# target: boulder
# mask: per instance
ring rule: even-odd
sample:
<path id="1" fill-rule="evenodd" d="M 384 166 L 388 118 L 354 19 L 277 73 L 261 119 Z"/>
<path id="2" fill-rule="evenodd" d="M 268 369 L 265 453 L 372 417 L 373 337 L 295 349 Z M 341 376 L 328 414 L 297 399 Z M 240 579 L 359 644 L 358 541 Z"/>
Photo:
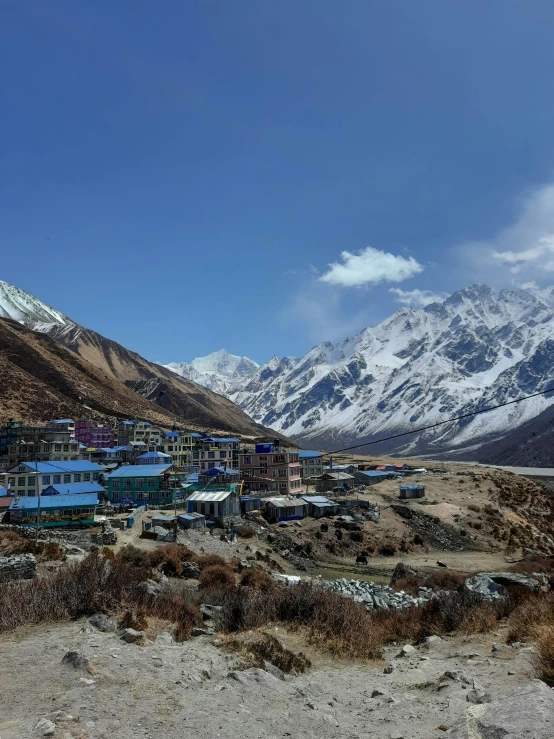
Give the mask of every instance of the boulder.
<path id="1" fill-rule="evenodd" d="M 486 574 L 481 573 L 469 578 L 465 582 L 465 588 L 470 591 L 479 595 L 488 600 L 501 600 L 502 596 L 500 586 Z"/>
<path id="2" fill-rule="evenodd" d="M 75 669 L 85 670 L 90 671 L 90 664 L 87 656 L 83 653 L 79 651 L 68 651 L 64 656 L 62 660 L 62 664 L 69 666 Z"/>
<path id="3" fill-rule="evenodd" d="M 479 594 L 488 600 L 499 600 L 503 598 L 502 588 L 517 586 L 526 587 L 534 591 L 538 591 L 541 584 L 539 580 L 519 573 L 501 572 L 484 572 L 477 574 L 465 581 L 465 587 L 469 590 Z"/>
<path id="4" fill-rule="evenodd" d="M 120 631 L 119 635 L 121 639 L 127 643 L 131 643 L 146 644 L 146 637 L 144 632 L 140 631 L 130 628 L 125 628 Z"/>
<path id="5" fill-rule="evenodd" d="M 92 616 L 88 619 L 88 623 L 89 623 L 98 630 L 105 633 L 108 633 L 117 631 L 118 625 L 117 620 L 114 618 L 102 613 L 97 613 Z"/>
<path id="6" fill-rule="evenodd" d="M 190 562 L 184 562 L 182 566 L 182 577 L 187 578 L 194 579 L 198 579 L 200 575 L 200 567 L 196 563 Z"/>
<path id="7" fill-rule="evenodd" d="M 216 619 L 221 616 L 223 609 L 221 606 L 217 606 L 208 604 L 201 604 L 199 608 L 204 620 Z"/>
<path id="8" fill-rule="evenodd" d="M 157 582 L 151 579 L 147 579 L 146 581 L 139 583 L 138 587 L 145 593 L 154 597 L 158 597 L 162 591 L 162 586 Z"/>
<path id="9" fill-rule="evenodd" d="M 41 718 L 35 726 L 34 731 L 37 736 L 41 736 L 46 737 L 55 735 L 56 727 L 55 723 L 45 718 Z"/>
<path id="10" fill-rule="evenodd" d="M 168 632 L 162 632 L 157 635 L 155 639 L 155 643 L 159 645 L 170 645 L 174 643 L 173 636 Z"/>
<path id="11" fill-rule="evenodd" d="M 465 715 L 454 727 L 451 735 L 452 739 L 551 739 L 554 735 L 554 691 L 540 680 L 535 680 L 519 688 L 502 699 L 485 704 L 481 704 L 468 707 Z"/>
<path id="12" fill-rule="evenodd" d="M 194 627 L 192 630 L 192 635 L 193 637 L 204 636 L 210 636 L 214 634 L 215 632 L 213 628 L 204 628 Z"/>

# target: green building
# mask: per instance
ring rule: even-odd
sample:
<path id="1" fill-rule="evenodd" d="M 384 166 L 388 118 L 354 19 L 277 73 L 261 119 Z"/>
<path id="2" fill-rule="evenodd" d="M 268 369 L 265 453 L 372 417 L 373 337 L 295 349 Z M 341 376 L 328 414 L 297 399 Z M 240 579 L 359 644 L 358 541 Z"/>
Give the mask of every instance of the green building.
<path id="1" fill-rule="evenodd" d="M 119 505 L 125 500 L 129 500 L 138 505 L 150 504 L 155 505 L 161 505 L 173 502 L 175 494 L 179 494 L 182 483 L 186 480 L 187 474 L 173 464 L 154 465 L 150 463 L 145 465 L 125 465 L 106 476 L 108 500 L 114 505 Z"/>

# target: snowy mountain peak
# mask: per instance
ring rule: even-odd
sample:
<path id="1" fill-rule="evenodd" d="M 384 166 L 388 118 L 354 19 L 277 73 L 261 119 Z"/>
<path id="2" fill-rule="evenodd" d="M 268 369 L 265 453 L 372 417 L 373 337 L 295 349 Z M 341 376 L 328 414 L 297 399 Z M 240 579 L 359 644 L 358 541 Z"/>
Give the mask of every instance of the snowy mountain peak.
<path id="1" fill-rule="evenodd" d="M 76 324 L 62 313 L 44 303 L 29 293 L 4 281 L 0 281 L 0 317 L 14 320 L 35 330 L 40 330 L 44 326 L 58 325 L 62 327 L 72 327 Z"/>
<path id="2" fill-rule="evenodd" d="M 259 368 L 258 364 L 247 357 L 232 355 L 223 348 L 206 356 L 193 359 L 189 364 L 185 362 L 177 363 L 170 363 L 164 366 L 185 378 L 190 379 L 218 393 L 227 394 L 236 386 L 248 382 Z"/>

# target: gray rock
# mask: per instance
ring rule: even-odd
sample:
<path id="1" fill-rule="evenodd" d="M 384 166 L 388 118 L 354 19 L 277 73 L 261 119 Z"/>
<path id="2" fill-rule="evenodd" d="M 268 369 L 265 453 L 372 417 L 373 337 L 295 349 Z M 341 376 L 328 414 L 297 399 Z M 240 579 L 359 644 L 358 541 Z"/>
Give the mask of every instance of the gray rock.
<path id="1" fill-rule="evenodd" d="M 187 578 L 194 579 L 198 579 L 200 575 L 200 567 L 195 563 L 189 562 L 185 562 L 182 566 L 182 577 Z"/>
<path id="2" fill-rule="evenodd" d="M 481 573 L 467 579 L 464 584 L 466 589 L 482 596 L 488 600 L 501 600 L 502 598 L 501 590 L 498 584 L 487 575 Z"/>
<path id="3" fill-rule="evenodd" d="M 223 609 L 221 606 L 217 606 L 208 604 L 201 604 L 200 609 L 204 620 L 215 619 L 221 616 Z"/>
<path id="4" fill-rule="evenodd" d="M 384 674 L 391 674 L 393 673 L 395 669 L 393 665 L 388 665 L 383 669 Z"/>
<path id="5" fill-rule="evenodd" d="M 193 637 L 204 636 L 210 636 L 214 634 L 215 632 L 213 628 L 204 628 L 194 627 L 192 630 L 192 635 Z"/>
<path id="6" fill-rule="evenodd" d="M 56 730 L 56 726 L 55 723 L 45 718 L 41 718 L 37 723 L 34 729 L 35 733 L 39 736 L 53 736 Z"/>
<path id="7" fill-rule="evenodd" d="M 282 670 L 272 663 L 264 660 L 264 670 L 275 677 L 281 680 L 285 680 L 285 674 Z"/>
<path id="8" fill-rule="evenodd" d="M 120 638 L 127 643 L 145 643 L 146 639 L 144 631 L 139 631 L 131 628 L 127 628 L 120 631 L 119 634 Z"/>
<path id="9" fill-rule="evenodd" d="M 77 651 L 68 651 L 64 656 L 62 660 L 62 664 L 69 666 L 75 669 L 86 670 L 88 671 L 90 668 L 90 664 L 87 656 L 83 652 Z"/>
<path id="10" fill-rule="evenodd" d="M 454 727 L 451 735 L 452 739 L 551 739 L 554 735 L 554 691 L 541 681 L 535 680 L 519 688 L 502 699 L 487 704 L 472 706 L 467 709 L 466 714 Z"/>
<path id="11" fill-rule="evenodd" d="M 138 587 L 145 593 L 154 597 L 158 597 L 162 591 L 162 585 L 148 578 L 146 581 L 139 583 Z"/>
<path id="12" fill-rule="evenodd" d="M 472 684 L 472 680 L 464 673 L 461 671 L 446 671 L 443 675 L 441 679 L 449 679 L 463 684 L 468 685 Z"/>
<path id="13" fill-rule="evenodd" d="M 13 555 L 6 557 L 0 557 L 0 582 L 5 582 L 24 579 L 32 579 L 35 577 L 37 564 L 34 555 L 30 554 L 23 554 L 19 555 Z"/>
<path id="14" fill-rule="evenodd" d="M 425 642 L 426 644 L 431 645 L 437 644 L 442 642 L 442 640 L 440 636 L 433 635 L 431 636 L 426 637 Z"/>
<path id="15" fill-rule="evenodd" d="M 117 620 L 114 618 L 102 613 L 97 613 L 90 617 L 87 622 L 100 631 L 106 633 L 114 632 L 117 631 L 118 625 Z"/>
<path id="16" fill-rule="evenodd" d="M 417 651 L 415 647 L 411 645 L 406 645 L 402 648 L 401 652 L 401 656 L 411 656 L 417 653 Z"/>
<path id="17" fill-rule="evenodd" d="M 168 632 L 161 632 L 156 636 L 155 641 L 156 644 L 165 645 L 170 645 L 174 643 L 173 636 Z"/>

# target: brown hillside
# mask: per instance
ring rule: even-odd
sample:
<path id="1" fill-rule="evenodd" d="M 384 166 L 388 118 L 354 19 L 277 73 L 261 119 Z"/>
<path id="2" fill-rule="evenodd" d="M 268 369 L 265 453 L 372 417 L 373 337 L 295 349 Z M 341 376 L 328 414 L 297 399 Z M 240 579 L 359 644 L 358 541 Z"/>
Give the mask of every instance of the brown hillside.
<path id="1" fill-rule="evenodd" d="M 71 351 L 46 334 L 33 331 L 10 319 L 0 319 L 0 419 L 16 418 L 31 422 L 41 422 L 54 417 L 77 417 L 86 415 L 100 419 L 131 417 L 136 416 L 167 427 L 177 423 L 193 429 L 232 432 L 245 436 L 260 437 L 274 434 L 253 422 L 246 414 L 228 400 L 191 382 L 171 377 L 165 379 L 166 370 L 150 363 L 119 345 L 92 332 L 77 328 L 83 334 L 82 351 Z M 124 385 L 124 380 L 153 380 L 152 386 L 164 379 L 163 394 L 152 403 L 152 392 L 141 394 Z"/>

